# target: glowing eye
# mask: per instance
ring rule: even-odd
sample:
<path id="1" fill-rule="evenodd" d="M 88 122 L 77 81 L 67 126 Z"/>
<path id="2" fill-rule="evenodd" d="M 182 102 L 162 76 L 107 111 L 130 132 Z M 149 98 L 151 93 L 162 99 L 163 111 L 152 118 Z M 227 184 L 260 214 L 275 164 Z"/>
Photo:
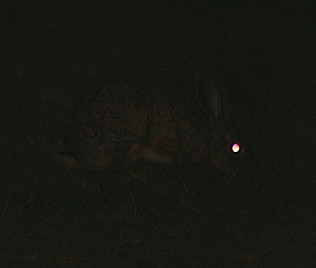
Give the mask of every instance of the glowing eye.
<path id="1" fill-rule="evenodd" d="M 235 153 L 239 152 L 240 150 L 240 145 L 238 143 L 234 143 L 231 147 L 232 152 Z"/>

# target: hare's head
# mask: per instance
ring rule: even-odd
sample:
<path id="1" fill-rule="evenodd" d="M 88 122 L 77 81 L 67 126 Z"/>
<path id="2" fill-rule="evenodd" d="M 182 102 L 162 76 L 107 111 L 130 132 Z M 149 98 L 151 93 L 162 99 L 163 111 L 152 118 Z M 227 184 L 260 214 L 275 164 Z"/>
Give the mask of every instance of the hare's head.
<path id="1" fill-rule="evenodd" d="M 244 163 L 246 156 L 246 144 L 239 131 L 231 122 L 230 117 L 230 106 L 228 102 L 228 94 L 224 89 L 214 78 L 208 69 L 199 69 L 196 74 L 196 98 L 201 108 L 209 119 L 212 134 L 210 138 L 210 157 L 212 164 L 230 176 L 233 176 L 240 168 Z"/>

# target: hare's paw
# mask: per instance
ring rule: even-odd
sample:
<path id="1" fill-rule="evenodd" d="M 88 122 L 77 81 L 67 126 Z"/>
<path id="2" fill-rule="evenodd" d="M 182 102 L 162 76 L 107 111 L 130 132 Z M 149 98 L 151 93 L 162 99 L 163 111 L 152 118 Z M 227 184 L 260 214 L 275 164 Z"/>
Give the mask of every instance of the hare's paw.
<path id="1" fill-rule="evenodd" d="M 112 160 L 111 157 L 107 156 L 100 156 L 100 157 L 93 159 L 88 160 L 89 166 L 93 169 L 102 169 L 107 167 L 111 165 Z"/>
<path id="2" fill-rule="evenodd" d="M 168 156 L 149 146 L 141 144 L 137 142 L 132 145 L 132 146 L 128 155 L 128 158 L 129 162 L 135 162 L 139 160 L 144 160 L 155 163 L 166 164 L 170 164 L 172 163 L 172 159 Z"/>
<path id="3" fill-rule="evenodd" d="M 77 159 L 71 155 L 66 154 L 62 154 L 58 153 L 59 154 L 55 154 L 54 157 L 57 162 L 63 165 L 68 169 L 66 170 L 70 170 L 79 168 L 79 163 Z"/>

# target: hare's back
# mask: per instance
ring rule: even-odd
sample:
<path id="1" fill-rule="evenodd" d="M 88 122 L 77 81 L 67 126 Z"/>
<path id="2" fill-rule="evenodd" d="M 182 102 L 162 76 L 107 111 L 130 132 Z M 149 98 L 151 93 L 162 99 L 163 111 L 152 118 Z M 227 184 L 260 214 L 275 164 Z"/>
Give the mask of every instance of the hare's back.
<path id="1" fill-rule="evenodd" d="M 135 89 L 131 90 L 119 87 L 110 87 L 92 95 L 85 101 L 78 105 L 73 119 L 69 127 L 68 134 L 68 144 L 76 154 L 85 158 L 97 154 L 101 149 L 110 152 L 116 147 L 120 145 L 123 141 L 135 139 L 144 136 L 146 131 L 146 118 L 145 111 L 146 95 L 142 92 Z"/>

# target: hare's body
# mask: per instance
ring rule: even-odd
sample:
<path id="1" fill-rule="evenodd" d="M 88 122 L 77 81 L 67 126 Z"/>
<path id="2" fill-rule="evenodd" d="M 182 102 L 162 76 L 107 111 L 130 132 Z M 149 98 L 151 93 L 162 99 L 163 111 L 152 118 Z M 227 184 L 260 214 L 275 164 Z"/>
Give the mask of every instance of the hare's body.
<path id="1" fill-rule="evenodd" d="M 142 159 L 160 163 L 169 163 L 177 159 L 188 157 L 195 161 L 207 161 L 208 157 L 207 145 L 209 133 L 201 130 L 207 128 L 208 120 L 200 111 L 200 118 L 192 117 L 193 108 L 189 103 L 181 104 L 168 100 L 163 96 L 139 89 L 128 88 L 120 86 L 116 86 L 102 90 L 96 95 L 89 98 L 86 103 L 79 107 L 71 124 L 68 133 L 68 145 L 79 159 L 87 162 L 91 167 L 99 167 L 108 166 L 126 161 L 131 161 Z"/>
<path id="2" fill-rule="evenodd" d="M 77 109 L 74 119 L 70 125 L 67 138 L 68 146 L 77 159 L 93 168 L 101 168 L 116 167 L 124 164 L 134 162 L 141 159 L 157 163 L 171 163 L 178 160 L 189 159 L 196 162 L 212 163 L 227 173 L 231 172 L 239 166 L 241 161 L 233 157 L 231 163 L 230 156 L 226 144 L 227 139 L 236 136 L 231 134 L 231 127 L 227 125 L 226 120 L 219 120 L 219 115 L 223 115 L 223 105 L 222 94 L 217 90 L 211 93 L 203 92 L 195 92 L 199 101 L 193 100 L 183 101 L 163 95 L 155 94 L 151 91 L 138 88 L 130 88 L 118 85 L 107 87 L 99 93 L 91 97 Z M 199 86 L 202 91 L 208 90 L 209 82 L 203 82 Z M 212 98 L 209 101 L 203 98 Z M 229 141 L 230 146 L 234 141 Z"/>

